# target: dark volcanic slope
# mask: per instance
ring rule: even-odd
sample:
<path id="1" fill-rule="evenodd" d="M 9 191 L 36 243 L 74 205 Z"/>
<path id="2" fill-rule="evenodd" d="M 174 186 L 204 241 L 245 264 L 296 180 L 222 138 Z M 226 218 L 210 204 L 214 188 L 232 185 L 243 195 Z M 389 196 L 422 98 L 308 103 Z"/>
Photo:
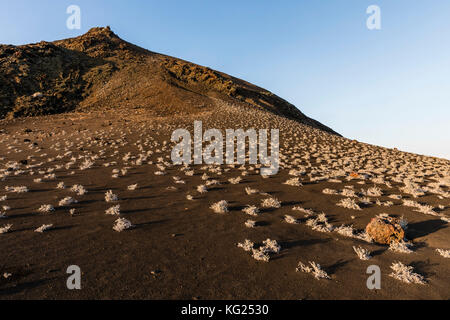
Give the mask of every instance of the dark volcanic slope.
<path id="1" fill-rule="evenodd" d="M 65 40 L 18 46 L 0 45 L 0 118 L 9 118 L 50 114 L 79 110 L 107 109 L 120 107 L 143 108 L 156 115 L 170 115 L 174 113 L 193 113 L 214 109 L 214 99 L 266 110 L 298 121 L 323 130 L 334 133 L 331 129 L 314 120 L 307 117 L 291 104 L 268 91 L 244 81 L 199 65 L 145 50 L 122 40 L 108 28 L 94 28 L 82 36 Z"/>

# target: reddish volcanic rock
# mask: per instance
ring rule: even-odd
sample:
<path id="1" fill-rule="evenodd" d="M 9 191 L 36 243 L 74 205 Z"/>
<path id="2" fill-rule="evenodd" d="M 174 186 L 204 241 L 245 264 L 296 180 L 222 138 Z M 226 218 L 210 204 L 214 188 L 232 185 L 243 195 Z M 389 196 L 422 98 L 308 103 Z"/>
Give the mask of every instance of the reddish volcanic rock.
<path id="1" fill-rule="evenodd" d="M 382 244 L 389 244 L 392 242 L 398 242 L 404 239 L 405 234 L 403 229 L 400 224 L 398 219 L 393 218 L 389 217 L 384 218 L 378 217 L 374 217 L 366 227 L 366 231 L 370 236 L 374 242 Z"/>

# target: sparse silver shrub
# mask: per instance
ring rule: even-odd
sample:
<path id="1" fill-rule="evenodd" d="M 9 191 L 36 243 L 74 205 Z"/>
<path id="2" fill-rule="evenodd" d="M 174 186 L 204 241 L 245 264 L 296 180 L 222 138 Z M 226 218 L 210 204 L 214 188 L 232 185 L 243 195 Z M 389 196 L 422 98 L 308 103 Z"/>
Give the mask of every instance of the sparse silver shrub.
<path id="1" fill-rule="evenodd" d="M 240 177 L 232 178 L 231 178 L 227 180 L 231 183 L 229 184 L 239 184 L 242 180 L 243 179 L 239 176 Z"/>
<path id="2" fill-rule="evenodd" d="M 389 250 L 399 253 L 404 253 L 408 254 L 414 252 L 410 249 L 411 245 L 412 244 L 402 241 L 400 242 L 391 242 L 389 248 Z"/>
<path id="3" fill-rule="evenodd" d="M 400 190 L 401 191 L 405 193 L 410 194 L 415 198 L 425 195 L 425 191 L 423 189 L 422 190 L 418 184 L 408 179 L 405 179 L 404 183 L 404 187 L 399 188 Z"/>
<path id="4" fill-rule="evenodd" d="M 284 219 L 287 223 L 292 224 L 298 224 L 297 218 L 296 220 L 294 217 L 293 217 L 289 215 L 285 215 Z"/>
<path id="5" fill-rule="evenodd" d="M 296 269 L 296 272 L 312 273 L 312 274 L 317 280 L 322 279 L 330 279 L 329 275 L 323 270 L 321 268 L 320 264 L 319 264 L 315 262 L 309 262 L 311 266 L 312 267 L 307 266 L 300 261 L 299 261 L 298 265 Z"/>
<path id="6" fill-rule="evenodd" d="M 0 234 L 3 234 L 9 232 L 12 227 L 12 224 L 8 224 L 2 227 L 0 227 Z"/>
<path id="7" fill-rule="evenodd" d="M 27 187 L 26 186 L 22 186 L 12 187 L 6 186 L 5 189 L 7 192 L 20 193 L 27 193 L 29 191 Z"/>
<path id="8" fill-rule="evenodd" d="M 281 207 L 281 203 L 278 199 L 271 197 L 272 198 L 267 198 L 262 201 L 262 207 L 267 208 L 279 208 Z"/>
<path id="9" fill-rule="evenodd" d="M 248 228 L 254 228 L 256 225 L 256 221 L 252 220 L 248 220 L 245 222 L 245 226 Z"/>
<path id="10" fill-rule="evenodd" d="M 49 230 L 53 227 L 53 224 L 45 224 L 40 227 L 36 229 L 35 228 L 35 232 L 40 233 L 42 233 Z"/>
<path id="11" fill-rule="evenodd" d="M 127 188 L 128 190 L 133 191 L 137 189 L 138 188 L 138 184 L 132 184 L 134 185 L 129 185 Z"/>
<path id="12" fill-rule="evenodd" d="M 112 190 L 110 190 L 105 193 L 105 201 L 109 203 L 109 202 L 113 202 L 118 201 L 118 196 L 114 194 Z"/>
<path id="13" fill-rule="evenodd" d="M 245 213 L 252 216 L 258 216 L 259 212 L 259 209 L 255 206 L 249 206 L 251 205 L 248 206 L 241 210 Z"/>
<path id="14" fill-rule="evenodd" d="M 246 187 L 245 190 L 248 195 L 250 195 L 259 193 L 260 192 L 256 189 L 253 189 L 249 187 Z"/>
<path id="15" fill-rule="evenodd" d="M 120 215 L 120 205 L 115 205 L 117 206 L 114 206 L 106 210 L 105 213 L 108 215 Z"/>
<path id="16" fill-rule="evenodd" d="M 325 233 L 329 233 L 329 232 L 333 231 L 334 227 L 327 221 L 323 222 L 317 217 L 309 219 L 306 221 L 306 225 L 312 228 L 312 230 Z"/>
<path id="17" fill-rule="evenodd" d="M 346 199 L 342 199 L 339 203 L 338 201 L 337 206 L 340 206 L 348 209 L 357 210 L 362 210 L 359 206 L 354 200 L 355 199 L 348 198 L 344 198 Z"/>
<path id="18" fill-rule="evenodd" d="M 340 195 L 347 197 L 357 197 L 357 195 L 353 189 L 347 187 L 345 188 L 341 191 Z"/>
<path id="19" fill-rule="evenodd" d="M 394 271 L 389 275 L 392 277 L 406 283 L 424 284 L 426 283 L 423 276 L 419 274 L 413 272 L 413 267 L 404 265 L 403 263 L 399 262 L 395 262 L 391 265 L 391 269 Z"/>
<path id="20" fill-rule="evenodd" d="M 210 208 L 211 209 L 216 213 L 227 213 L 228 211 L 228 203 L 226 200 L 222 200 L 218 202 L 211 205 Z"/>
<path id="21" fill-rule="evenodd" d="M 308 217 L 314 215 L 314 211 L 310 209 L 306 209 L 298 206 L 294 207 L 293 206 L 292 210 L 297 211 L 301 211 L 299 212 L 305 213 L 306 217 Z"/>
<path id="22" fill-rule="evenodd" d="M 383 195 L 383 193 L 381 189 L 376 186 L 375 186 L 371 188 L 370 187 L 367 191 L 367 195 L 366 193 L 367 196 L 375 197 L 379 197 Z"/>
<path id="23" fill-rule="evenodd" d="M 75 192 L 76 194 L 77 192 L 77 195 L 81 196 L 86 194 L 87 192 L 87 190 L 81 185 L 73 185 L 71 189 L 71 191 Z"/>
<path id="24" fill-rule="evenodd" d="M 252 249 L 252 257 L 256 260 L 260 261 L 269 262 L 270 258 L 269 254 L 266 252 L 262 250 Z"/>
<path id="25" fill-rule="evenodd" d="M 208 192 L 207 187 L 204 185 L 201 185 L 197 186 L 197 192 L 201 193 L 202 194 Z"/>
<path id="26" fill-rule="evenodd" d="M 349 237 L 353 238 L 354 236 L 354 230 L 352 226 L 348 226 L 342 225 L 339 227 L 337 227 L 333 230 L 335 231 L 339 234 L 345 236 L 345 237 Z"/>
<path id="27" fill-rule="evenodd" d="M 86 159 L 81 165 L 79 168 L 80 170 L 84 170 L 92 168 L 92 167 L 94 164 L 94 162 L 89 159 Z"/>
<path id="28" fill-rule="evenodd" d="M 45 205 L 41 205 L 41 206 L 38 210 L 38 211 L 43 213 L 47 213 L 51 212 L 55 210 L 53 206 L 54 205 L 47 204 L 43 204 Z"/>
<path id="29" fill-rule="evenodd" d="M 277 242 L 276 240 L 272 240 L 268 238 L 264 242 L 263 240 L 263 245 L 262 250 L 269 253 L 279 253 L 281 249 L 281 247 Z"/>
<path id="30" fill-rule="evenodd" d="M 360 247 L 353 246 L 353 249 L 357 255 L 360 260 L 369 260 L 371 258 L 370 253 L 367 249 Z"/>
<path id="31" fill-rule="evenodd" d="M 261 246 L 257 249 L 252 249 L 252 255 L 254 259 L 262 261 L 268 262 L 270 258 L 270 254 L 277 254 L 280 252 L 281 248 L 277 242 L 276 240 L 266 239 Z"/>
<path id="32" fill-rule="evenodd" d="M 338 193 L 338 191 L 333 189 L 327 188 L 323 189 L 322 192 L 323 194 L 332 195 L 337 195 Z"/>
<path id="33" fill-rule="evenodd" d="M 119 218 L 115 221 L 115 225 L 113 226 L 113 230 L 118 231 L 116 232 L 121 232 L 125 230 L 129 229 L 133 227 L 132 223 L 128 220 L 124 218 Z"/>
<path id="34" fill-rule="evenodd" d="M 77 200 L 76 200 L 71 197 L 65 197 L 65 198 L 59 201 L 59 205 L 60 207 L 64 206 L 68 206 L 74 203 L 77 203 Z"/>
<path id="35" fill-rule="evenodd" d="M 446 258 L 450 258 L 450 250 L 438 249 L 436 249 L 436 253 L 437 251 L 442 257 Z"/>
<path id="36" fill-rule="evenodd" d="M 302 183 L 301 183 L 299 178 L 297 177 L 289 179 L 284 183 L 284 184 L 297 187 L 302 186 Z"/>
<path id="37" fill-rule="evenodd" d="M 237 246 L 248 252 L 252 251 L 252 250 L 254 247 L 254 243 L 247 239 L 242 243 L 238 243 Z"/>

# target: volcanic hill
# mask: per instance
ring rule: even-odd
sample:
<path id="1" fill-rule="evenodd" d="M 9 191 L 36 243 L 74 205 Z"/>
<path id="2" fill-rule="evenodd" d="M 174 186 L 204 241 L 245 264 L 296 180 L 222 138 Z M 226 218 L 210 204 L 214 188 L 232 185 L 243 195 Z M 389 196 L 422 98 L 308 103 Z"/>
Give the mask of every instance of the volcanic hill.
<path id="1" fill-rule="evenodd" d="M 153 115 L 193 114 L 214 109 L 216 99 L 268 111 L 332 133 L 331 129 L 306 116 L 290 103 L 268 91 L 247 82 L 217 71 L 185 61 L 146 50 L 121 39 L 107 27 L 105 28 L 93 28 L 81 36 L 65 40 L 17 46 L 7 45 L 0 45 L 0 118 L 11 118 L 52 114 L 65 112 L 112 109 L 120 107 L 144 108 Z"/>

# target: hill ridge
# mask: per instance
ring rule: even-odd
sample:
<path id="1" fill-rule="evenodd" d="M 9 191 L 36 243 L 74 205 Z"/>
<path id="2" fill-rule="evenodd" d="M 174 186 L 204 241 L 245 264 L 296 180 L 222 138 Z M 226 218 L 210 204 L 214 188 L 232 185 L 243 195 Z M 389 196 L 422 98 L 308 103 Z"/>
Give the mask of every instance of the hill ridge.
<path id="1" fill-rule="evenodd" d="M 110 110 L 118 107 L 143 108 L 159 116 L 164 115 L 194 113 L 207 110 L 214 110 L 214 99 L 245 105 L 252 108 L 261 109 L 295 120 L 307 125 L 335 134 L 333 130 L 317 121 L 308 117 L 293 105 L 269 91 L 242 80 L 216 70 L 183 60 L 150 51 L 123 40 L 108 27 L 95 27 L 81 36 L 50 42 L 42 41 L 38 43 L 17 46 L 7 45 L 0 45 L 0 118 L 10 118 L 51 114 L 75 111 L 102 110 Z"/>

